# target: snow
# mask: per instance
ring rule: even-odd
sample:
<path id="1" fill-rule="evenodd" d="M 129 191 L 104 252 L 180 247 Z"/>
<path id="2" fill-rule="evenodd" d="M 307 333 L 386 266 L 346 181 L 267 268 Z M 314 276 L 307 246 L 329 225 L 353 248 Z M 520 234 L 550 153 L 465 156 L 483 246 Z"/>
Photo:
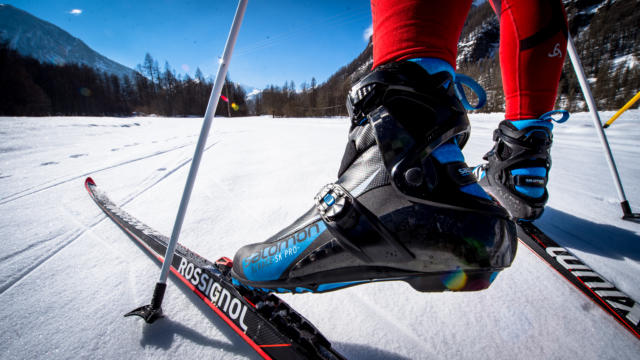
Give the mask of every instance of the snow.
<path id="1" fill-rule="evenodd" d="M 600 8 L 601 8 L 606 5 L 607 5 L 607 2 L 603 1 L 601 3 L 590 6 L 579 12 L 581 14 L 587 14 L 592 15 L 598 12 Z"/>
<path id="2" fill-rule="evenodd" d="M 625 55 L 617 57 L 612 62 L 614 70 L 623 65 L 625 69 L 632 69 L 640 63 L 633 54 L 627 54 L 629 55 Z"/>
<path id="3" fill-rule="evenodd" d="M 229 359 L 258 358 L 254 352 L 195 296 L 172 280 L 163 305 L 168 317 L 152 325 L 121 316 L 132 308 L 148 303 L 159 272 L 159 266 L 105 217 L 83 189 L 84 178 L 89 175 L 124 209 L 163 233 L 170 234 L 202 119 L 149 117 L 119 118 L 59 117 L 40 118 L 0 118 L 0 237 L 0 295 L 1 307 L 0 359 L 47 358 L 200 358 Z M 398 282 L 370 284 L 326 294 L 287 295 L 283 298 L 315 324 L 349 359 L 494 359 L 532 358 L 635 359 L 640 352 L 640 341 L 521 245 L 513 266 L 502 273 L 489 290 L 483 292 L 422 294 Z M 232 255 L 241 245 L 266 239 L 306 210 L 320 186 L 335 180 L 349 125 L 346 119 L 277 119 L 257 117 L 251 118 L 215 119 L 181 235 L 181 242 L 209 259 Z M 624 221 L 602 150 L 587 113 L 580 113 L 556 127 L 548 209 L 538 223 L 547 233 L 630 296 L 640 300 L 640 225 Z M 639 110 L 630 110 L 606 130 L 631 206 L 640 210 Z M 502 116 L 498 114 L 475 114 L 471 116 L 473 134 L 464 152 L 470 165 L 478 163 L 491 145 L 491 134 Z M 603 121 L 614 113 L 601 113 Z"/>
<path id="4" fill-rule="evenodd" d="M 253 98 L 262 92 L 262 89 L 256 89 L 258 88 L 254 89 L 250 92 L 247 94 L 247 98 Z"/>

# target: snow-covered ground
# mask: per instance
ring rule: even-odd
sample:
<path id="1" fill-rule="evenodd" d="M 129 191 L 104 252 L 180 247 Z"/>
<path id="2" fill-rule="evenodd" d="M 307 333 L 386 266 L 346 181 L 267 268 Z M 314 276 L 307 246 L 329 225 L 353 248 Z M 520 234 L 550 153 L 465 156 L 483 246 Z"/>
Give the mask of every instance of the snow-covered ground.
<path id="1" fill-rule="evenodd" d="M 49 118 L 0 118 L 0 303 L 0 359 L 30 358 L 256 358 L 256 354 L 193 295 L 171 282 L 164 304 L 166 318 L 150 326 L 138 319 L 124 318 L 122 314 L 149 301 L 160 267 L 104 216 L 83 189 L 84 178 L 90 174 L 118 205 L 166 235 L 171 230 L 202 120 L 198 119 L 53 117 Z M 522 245 L 512 267 L 504 271 L 489 290 L 476 293 L 422 294 L 403 283 L 381 283 L 359 286 L 327 294 L 284 296 L 291 305 L 311 320 L 349 359 L 570 359 L 638 359 L 640 341 L 559 276 Z M 209 259 L 232 255 L 239 246 L 267 238 L 307 209 L 320 186 L 334 180 L 349 129 L 346 119 L 215 118 L 181 237 L 181 242 Z M 633 298 L 640 299 L 640 225 L 622 221 L 615 189 L 589 116 L 582 112 L 556 128 L 549 205 L 539 223 L 546 232 Z M 607 131 L 631 205 L 640 211 L 640 109 L 627 112 Z M 491 145 L 491 133 L 501 118 L 498 114 L 472 115 L 472 139 L 464 151 L 469 164 L 477 164 Z"/>

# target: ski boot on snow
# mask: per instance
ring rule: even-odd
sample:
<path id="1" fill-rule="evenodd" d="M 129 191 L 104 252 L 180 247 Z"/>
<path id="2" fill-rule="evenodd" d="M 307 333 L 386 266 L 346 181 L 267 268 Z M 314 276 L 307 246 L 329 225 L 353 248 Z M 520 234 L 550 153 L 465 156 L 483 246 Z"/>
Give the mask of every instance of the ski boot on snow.
<path id="1" fill-rule="evenodd" d="M 502 121 L 494 133 L 495 146 L 483 157 L 488 163 L 478 168 L 480 184 L 504 206 L 516 220 L 535 220 L 541 216 L 548 198 L 546 187 L 551 163 L 550 150 L 552 143 L 553 120 L 559 123 L 566 121 L 569 115 L 566 111 L 552 111 L 543 115 L 538 119 L 511 121 Z M 556 119 L 552 118 L 556 114 L 561 114 L 562 118 Z"/>
<path id="2" fill-rule="evenodd" d="M 486 289 L 500 270 L 511 265 L 516 249 L 516 229 L 506 210 L 486 194 L 467 165 L 460 150 L 468 138 L 470 127 L 463 104 L 459 98 L 460 82 L 453 77 L 453 70 L 430 73 L 413 61 L 382 65 L 351 88 L 347 103 L 352 122 L 347 144 L 336 182 L 324 186 L 316 196 L 314 206 L 291 225 L 264 242 L 245 246 L 238 251 L 233 261 L 232 277 L 244 286 L 279 292 L 324 292 L 373 281 L 404 280 L 418 291 L 440 291 L 449 290 L 468 291 Z"/>

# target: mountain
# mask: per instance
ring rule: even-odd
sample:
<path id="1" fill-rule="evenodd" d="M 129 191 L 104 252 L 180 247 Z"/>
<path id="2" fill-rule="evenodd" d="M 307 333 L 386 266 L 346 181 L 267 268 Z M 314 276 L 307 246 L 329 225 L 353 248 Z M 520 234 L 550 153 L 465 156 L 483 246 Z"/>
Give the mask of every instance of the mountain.
<path id="1" fill-rule="evenodd" d="M 640 90 L 640 26 L 640 0 L 565 0 L 564 4 L 568 15 L 569 26 L 586 73 L 590 80 L 600 110 L 617 110 Z M 498 56 L 499 36 L 499 22 L 488 1 L 475 1 L 466 20 L 458 45 L 457 71 L 473 77 L 484 87 L 488 95 L 487 105 L 481 111 L 496 112 L 504 111 L 504 100 Z M 312 110 L 309 115 L 322 116 L 345 115 L 344 101 L 349 87 L 370 69 L 372 62 L 372 48 L 370 42 L 363 52 L 349 64 L 340 69 L 324 83 L 319 85 L 314 91 L 324 96 L 318 96 L 317 111 Z M 571 111 L 586 110 L 576 77 L 567 57 L 559 89 L 557 107 Z M 271 110 L 276 114 L 280 110 Z"/>
<path id="2" fill-rule="evenodd" d="M 640 0 L 563 0 L 567 15 L 570 29 L 585 71 L 590 80 L 592 89 L 600 110 L 617 110 L 640 90 L 640 28 Z M 489 111 L 502 111 L 504 102 L 500 79 L 500 69 L 496 55 L 499 44 L 499 21 L 487 1 L 471 9 L 460 39 L 457 62 L 458 70 L 477 79 L 485 88 L 489 94 L 489 102 L 484 110 Z M 587 110 L 568 55 L 559 86 L 557 107 L 572 111 Z"/>
<path id="3" fill-rule="evenodd" d="M 9 43 L 10 48 L 17 50 L 21 55 L 32 57 L 44 63 L 59 64 L 73 64 L 86 65 L 99 71 L 114 74 L 120 77 L 126 76 L 133 77 L 134 70 L 109 59 L 93 50 L 82 41 L 57 26 L 36 17 L 24 11 L 7 4 L 0 4 L 0 41 Z"/>
<path id="4" fill-rule="evenodd" d="M 258 95 L 262 92 L 262 89 L 259 89 L 253 86 L 241 84 L 238 85 L 242 88 L 246 95 L 247 100 L 252 100 Z"/>

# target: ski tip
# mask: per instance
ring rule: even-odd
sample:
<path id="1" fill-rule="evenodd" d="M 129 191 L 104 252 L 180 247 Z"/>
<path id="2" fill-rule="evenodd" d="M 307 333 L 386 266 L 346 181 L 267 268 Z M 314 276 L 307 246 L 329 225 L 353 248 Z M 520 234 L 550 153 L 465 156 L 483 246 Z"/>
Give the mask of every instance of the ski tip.
<path id="1" fill-rule="evenodd" d="M 91 185 L 95 186 L 96 185 L 94 181 L 91 177 L 87 177 L 85 181 L 85 186 Z"/>

